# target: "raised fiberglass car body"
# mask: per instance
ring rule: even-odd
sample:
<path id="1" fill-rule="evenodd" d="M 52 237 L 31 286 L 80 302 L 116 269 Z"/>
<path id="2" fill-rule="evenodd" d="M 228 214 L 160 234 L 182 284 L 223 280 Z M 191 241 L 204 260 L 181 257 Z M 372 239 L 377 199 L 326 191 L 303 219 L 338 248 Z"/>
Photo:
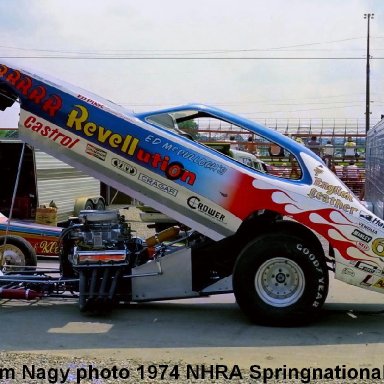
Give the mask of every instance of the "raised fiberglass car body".
<path id="1" fill-rule="evenodd" d="M 21 106 L 19 129 L 21 139 L 155 208 L 211 239 L 214 243 L 196 258 L 192 249 L 192 289 L 179 290 L 192 297 L 195 292 L 227 292 L 233 290 L 242 309 L 256 321 L 275 323 L 296 321 L 315 314 L 324 302 L 328 291 L 328 268 L 334 270 L 336 278 L 357 286 L 375 291 L 384 292 L 384 222 L 368 211 L 352 193 L 312 151 L 279 133 L 254 122 L 210 106 L 194 104 L 145 113 L 134 114 L 119 106 L 79 88 L 3 61 L 0 65 L 0 86 L 13 100 L 18 99 Z M 294 157 L 299 173 L 297 178 L 284 178 L 258 171 L 183 135 L 176 129 L 178 124 L 189 119 L 208 118 L 231 124 L 281 146 Z M 219 280 L 214 289 L 208 289 L 209 284 L 200 271 L 215 268 Z M 321 238 L 329 242 L 329 253 L 325 250 Z M 8 101 L 3 100 L 2 109 L 8 106 Z M 160 292 L 155 298 L 168 297 Z"/>

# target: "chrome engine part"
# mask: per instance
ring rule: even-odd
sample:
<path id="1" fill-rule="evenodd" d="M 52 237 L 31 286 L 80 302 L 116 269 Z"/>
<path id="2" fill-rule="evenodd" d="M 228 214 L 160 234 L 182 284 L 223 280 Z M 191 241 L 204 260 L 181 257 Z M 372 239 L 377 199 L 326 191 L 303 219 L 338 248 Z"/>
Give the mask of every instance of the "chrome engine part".
<path id="1" fill-rule="evenodd" d="M 109 263 L 123 263 L 132 267 L 147 261 L 145 242 L 140 238 L 133 236 L 131 227 L 117 211 L 95 211 L 88 210 L 80 212 L 77 223 L 70 226 L 63 235 L 63 248 L 67 248 L 67 256 L 68 260 L 74 267 L 83 265 Z"/>
<path id="2" fill-rule="evenodd" d="M 119 284 L 123 274 L 129 274 L 132 268 L 148 261 L 148 254 L 145 241 L 132 235 L 131 226 L 125 222 L 125 218 L 116 211 L 98 211 L 86 210 L 80 212 L 78 219 L 63 231 L 62 237 L 60 261 L 63 277 L 78 276 L 79 280 L 79 302 L 81 310 L 104 310 L 110 307 L 113 302 L 126 298 L 129 300 L 129 290 Z"/>

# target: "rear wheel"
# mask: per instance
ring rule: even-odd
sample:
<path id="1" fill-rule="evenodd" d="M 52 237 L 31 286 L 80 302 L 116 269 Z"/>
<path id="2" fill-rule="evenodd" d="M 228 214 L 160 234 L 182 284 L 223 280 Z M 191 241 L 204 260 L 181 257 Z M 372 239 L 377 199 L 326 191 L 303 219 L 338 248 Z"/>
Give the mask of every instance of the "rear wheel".
<path id="1" fill-rule="evenodd" d="M 105 203 L 103 199 L 98 199 L 98 200 L 95 206 L 95 210 L 101 210 L 99 211 L 105 210 L 106 206 L 105 207 Z"/>
<path id="2" fill-rule="evenodd" d="M 280 233 L 264 235 L 248 244 L 241 253 L 236 263 L 233 278 L 233 288 L 238 303 L 242 310 L 255 322 L 260 324 L 282 326 L 290 326 L 303 324 L 313 320 L 319 313 L 328 293 L 328 272 L 325 257 L 298 237 Z"/>
<path id="3" fill-rule="evenodd" d="M 35 251 L 31 244 L 23 238 L 15 236 L 6 236 L 6 242 L 5 240 L 5 236 L 0 236 L 0 260 L 3 260 L 3 266 L 6 266 L 9 270 L 13 266 L 21 267 L 26 266 L 35 267 L 37 264 L 37 259 Z"/>
<path id="4" fill-rule="evenodd" d="M 95 208 L 95 207 L 91 199 L 89 199 L 85 202 L 84 207 L 83 209 L 86 210 L 94 210 Z"/>

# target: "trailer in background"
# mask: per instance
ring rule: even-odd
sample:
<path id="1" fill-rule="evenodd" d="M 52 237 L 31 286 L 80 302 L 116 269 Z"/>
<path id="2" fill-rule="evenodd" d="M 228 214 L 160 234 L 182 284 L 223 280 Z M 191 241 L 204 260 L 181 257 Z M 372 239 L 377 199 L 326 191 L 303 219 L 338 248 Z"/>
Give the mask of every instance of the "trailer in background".
<path id="1" fill-rule="evenodd" d="M 17 130 L 1 130 L 2 135 L 0 139 L 0 171 L 2 178 L 0 192 L 0 212 L 6 216 L 10 216 L 13 194 L 19 167 L 21 167 L 18 184 L 13 206 L 12 218 L 26 220 L 35 220 L 36 208 L 42 205 L 49 205 L 52 200 L 57 207 L 57 222 L 68 220 L 69 216 L 76 215 L 81 209 L 105 209 L 106 201 L 100 192 L 100 181 L 45 153 L 28 145 L 25 145 L 22 159 L 20 160 L 23 149 L 23 143 L 16 138 Z"/>
<path id="2" fill-rule="evenodd" d="M 384 118 L 371 129 L 367 132 L 366 147 L 366 163 L 365 198 L 367 205 L 372 211 L 376 215 L 382 219 L 384 218 Z"/>

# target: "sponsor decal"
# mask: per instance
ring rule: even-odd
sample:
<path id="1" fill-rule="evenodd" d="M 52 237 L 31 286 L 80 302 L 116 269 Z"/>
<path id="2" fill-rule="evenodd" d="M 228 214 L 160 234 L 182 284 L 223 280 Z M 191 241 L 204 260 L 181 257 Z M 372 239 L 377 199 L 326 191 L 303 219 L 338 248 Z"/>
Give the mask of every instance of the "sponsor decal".
<path id="1" fill-rule="evenodd" d="M 191 152 L 184 148 L 179 147 L 173 143 L 166 142 L 164 143 L 164 139 L 152 135 L 148 135 L 145 139 L 145 141 L 154 145 L 161 145 L 161 148 L 176 155 L 197 165 L 217 173 L 221 175 L 225 173 L 228 168 L 212 160 L 194 152 Z"/>
<path id="2" fill-rule="evenodd" d="M 372 284 L 373 283 L 369 280 L 371 280 L 373 276 L 369 274 L 360 282 L 360 285 L 367 287 L 370 287 Z"/>
<path id="3" fill-rule="evenodd" d="M 315 176 L 319 176 L 318 175 L 323 173 L 324 171 L 321 167 L 317 167 L 314 169 L 315 175 Z"/>
<path id="4" fill-rule="evenodd" d="M 364 211 L 360 211 L 360 218 L 361 218 L 376 226 L 380 228 L 384 228 L 384 222 L 379 219 L 380 218 L 375 217 L 371 214 Z"/>
<path id="5" fill-rule="evenodd" d="M 180 148 L 171 143 L 167 143 L 163 144 L 162 148 L 166 150 L 174 153 L 178 156 L 190 161 L 195 164 L 204 168 L 208 169 L 221 175 L 222 175 L 227 171 L 227 167 L 224 166 L 204 157 L 199 154 L 193 152 L 189 152 L 188 150 Z"/>
<path id="6" fill-rule="evenodd" d="M 361 251 L 365 251 L 365 252 L 369 251 L 369 246 L 365 243 L 359 241 L 359 242 L 356 243 L 357 248 L 361 250 Z"/>
<path id="7" fill-rule="evenodd" d="M 147 184 L 175 197 L 177 196 L 178 191 L 174 188 L 147 175 L 143 174 L 139 174 L 139 180 L 140 180 Z"/>
<path id="8" fill-rule="evenodd" d="M 377 234 L 377 230 L 374 229 L 368 226 L 363 223 L 359 222 L 359 226 L 365 230 L 370 232 L 374 234 Z"/>
<path id="9" fill-rule="evenodd" d="M 378 268 L 377 267 L 377 266 L 371 264 L 361 260 L 360 260 L 356 262 L 354 266 L 359 269 L 368 273 L 372 274 L 376 272 Z"/>
<path id="10" fill-rule="evenodd" d="M 372 244 L 372 251 L 377 255 L 382 257 L 383 255 L 384 257 L 384 238 L 378 238 L 374 240 Z"/>
<path id="11" fill-rule="evenodd" d="M 382 278 L 377 281 L 375 282 L 377 283 L 373 284 L 373 286 L 379 288 L 384 289 L 384 279 Z"/>
<path id="12" fill-rule="evenodd" d="M 90 104 L 98 108 L 103 109 L 104 107 L 104 105 L 103 104 L 92 99 L 84 96 L 78 93 L 77 98 Z"/>
<path id="13" fill-rule="evenodd" d="M 87 144 L 86 148 L 86 152 L 87 154 L 99 159 L 103 161 L 105 161 L 105 160 L 107 153 L 107 152 L 98 147 L 91 144 Z"/>
<path id="14" fill-rule="evenodd" d="M 40 254 L 45 254 L 49 255 L 54 254 L 58 255 L 59 253 L 59 248 L 58 241 L 48 241 L 44 240 L 39 243 L 38 242 L 35 246 L 36 251 Z"/>
<path id="15" fill-rule="evenodd" d="M 345 203 L 339 198 L 333 196 L 331 197 L 328 192 L 326 193 L 320 191 L 315 188 L 311 188 L 310 192 L 307 195 L 309 198 L 317 200 L 322 202 L 328 204 L 337 209 L 343 210 L 345 212 L 349 214 L 353 214 L 354 212 L 358 211 L 358 209 L 347 203 Z"/>
<path id="16" fill-rule="evenodd" d="M 352 235 L 365 242 L 368 243 L 372 240 L 372 237 L 362 232 L 357 229 L 355 229 L 352 233 Z"/>
<path id="17" fill-rule="evenodd" d="M 106 144 L 113 148 L 120 149 L 120 151 L 131 156 L 135 153 L 139 140 L 136 138 L 130 135 L 123 136 L 93 122 L 88 120 L 89 116 L 88 110 L 83 105 L 75 105 L 75 108 L 69 113 L 66 125 L 70 128 L 81 132 L 86 137 L 94 137 L 101 144 Z"/>
<path id="18" fill-rule="evenodd" d="M 61 97 L 55 94 L 48 94 L 47 88 L 42 85 L 36 85 L 32 78 L 21 73 L 20 71 L 9 68 L 5 64 L 0 64 L 0 79 L 2 79 L 30 101 L 38 106 L 51 117 L 54 117 L 61 108 L 63 103 Z"/>
<path id="19" fill-rule="evenodd" d="M 345 267 L 344 269 L 343 267 L 342 274 L 344 274 L 349 275 L 353 277 L 354 275 L 355 277 L 355 275 L 354 271 L 350 268 Z"/>
<path id="20" fill-rule="evenodd" d="M 75 108 L 69 113 L 66 125 L 70 128 L 76 131 L 80 131 L 85 138 L 94 137 L 100 145 L 107 145 L 112 148 L 118 149 L 123 153 L 130 156 L 135 156 L 137 160 L 144 163 L 153 168 L 159 169 L 163 171 L 168 179 L 173 180 L 179 180 L 190 185 L 194 185 L 196 178 L 196 174 L 184 168 L 183 164 L 179 162 L 171 162 L 169 156 L 162 156 L 161 154 L 148 152 L 141 148 L 138 148 L 139 140 L 131 135 L 123 136 L 108 129 L 89 120 L 89 113 L 86 107 L 79 105 L 75 105 Z"/>
<path id="21" fill-rule="evenodd" d="M 178 162 L 170 162 L 169 156 L 163 156 L 158 153 L 153 154 L 145 151 L 140 148 L 137 154 L 137 159 L 149 165 L 153 168 L 159 169 L 163 171 L 168 179 L 173 180 L 177 180 L 177 179 L 190 185 L 194 185 L 196 178 L 196 174 L 192 172 L 185 169 L 182 163 Z"/>
<path id="22" fill-rule="evenodd" d="M 125 161 L 121 160 L 117 158 L 112 158 L 111 162 L 112 166 L 119 169 L 124 172 L 133 176 L 135 176 L 137 173 L 137 169 L 132 165 Z"/>
<path id="23" fill-rule="evenodd" d="M 332 185 L 327 182 L 323 181 L 320 177 L 315 177 L 314 186 L 321 188 L 321 189 L 325 190 L 327 195 L 335 195 L 350 201 L 351 202 L 353 202 L 353 198 L 351 193 L 347 191 L 343 190 L 344 189 L 340 186 Z"/>
<path id="24" fill-rule="evenodd" d="M 202 203 L 200 199 L 196 196 L 192 196 L 187 199 L 187 204 L 191 209 L 196 210 L 220 222 L 224 222 L 225 216 L 225 215 L 218 211 L 210 207 L 209 205 Z"/>
<path id="25" fill-rule="evenodd" d="M 54 142 L 58 143 L 63 146 L 68 148 L 72 148 L 80 141 L 78 138 L 74 139 L 67 135 L 63 133 L 55 126 L 54 128 L 41 122 L 35 116 L 31 115 L 25 119 L 23 125 L 24 127 L 40 134 L 41 136 L 46 137 Z"/>

